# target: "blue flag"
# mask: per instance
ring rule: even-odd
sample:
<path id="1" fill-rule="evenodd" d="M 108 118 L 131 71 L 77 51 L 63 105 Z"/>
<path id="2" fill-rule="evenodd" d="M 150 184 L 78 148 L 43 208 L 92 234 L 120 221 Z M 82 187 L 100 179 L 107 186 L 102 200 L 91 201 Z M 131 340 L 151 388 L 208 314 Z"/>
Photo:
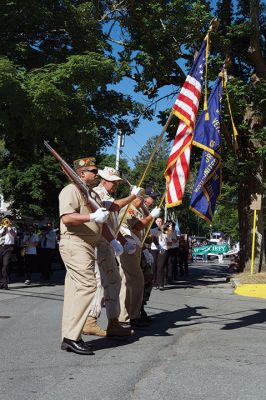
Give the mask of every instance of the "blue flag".
<path id="1" fill-rule="evenodd" d="M 194 186 L 192 193 L 190 205 L 190 209 L 202 218 L 211 223 L 215 209 L 217 197 L 219 196 L 221 187 L 221 145 L 220 134 L 221 112 L 222 79 L 218 78 L 214 86 L 208 101 L 209 120 L 205 120 L 205 111 L 203 111 L 196 124 L 193 142 L 194 145 L 204 150 L 202 156 L 200 167 Z"/>

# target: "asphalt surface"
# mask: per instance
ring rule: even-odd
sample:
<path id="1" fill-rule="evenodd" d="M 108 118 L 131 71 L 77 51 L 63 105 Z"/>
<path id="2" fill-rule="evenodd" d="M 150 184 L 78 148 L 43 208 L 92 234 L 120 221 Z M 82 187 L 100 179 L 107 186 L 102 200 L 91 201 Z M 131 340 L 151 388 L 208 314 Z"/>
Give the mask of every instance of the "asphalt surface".
<path id="1" fill-rule="evenodd" d="M 19 281 L 11 283 L 9 291 L 0 290 L 0 400 L 122 400 L 126 399 L 143 400 L 157 400 L 161 399 L 186 400 L 253 400 L 266 398 L 266 347 L 265 343 L 266 323 L 266 300 L 235 295 L 231 286 L 226 280 L 227 276 L 226 267 L 212 263 L 206 264 L 190 265 L 190 276 L 185 280 L 180 280 L 163 291 L 154 290 L 147 311 L 152 317 L 153 321 L 149 328 L 138 332 L 128 340 L 86 337 L 86 341 L 90 339 L 96 349 L 94 356 L 81 356 L 60 350 L 60 333 L 63 298 L 63 271 L 55 270 L 53 276 L 54 286 L 35 284 L 26 287 Z M 106 328 L 106 318 L 104 308 L 99 323 Z"/>

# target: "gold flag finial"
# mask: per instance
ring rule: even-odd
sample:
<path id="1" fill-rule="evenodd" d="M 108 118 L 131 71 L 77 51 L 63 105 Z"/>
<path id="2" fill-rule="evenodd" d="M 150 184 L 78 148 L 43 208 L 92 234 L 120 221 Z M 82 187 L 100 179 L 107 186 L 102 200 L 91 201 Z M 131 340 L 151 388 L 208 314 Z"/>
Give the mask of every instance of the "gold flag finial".
<path id="1" fill-rule="evenodd" d="M 218 28 L 219 28 L 220 22 L 218 18 L 213 18 L 210 23 L 209 28 L 209 32 L 217 32 Z"/>

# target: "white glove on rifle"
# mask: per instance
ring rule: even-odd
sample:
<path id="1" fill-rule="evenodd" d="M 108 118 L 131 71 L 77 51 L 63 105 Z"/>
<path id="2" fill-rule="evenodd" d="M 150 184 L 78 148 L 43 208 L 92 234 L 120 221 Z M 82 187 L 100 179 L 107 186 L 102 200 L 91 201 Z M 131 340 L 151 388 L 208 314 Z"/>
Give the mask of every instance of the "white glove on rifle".
<path id="1" fill-rule="evenodd" d="M 115 257 L 117 257 L 121 255 L 124 251 L 123 247 L 119 241 L 115 239 L 113 239 L 110 243 L 110 244 L 112 247 L 114 251 L 115 255 Z"/>
<path id="2" fill-rule="evenodd" d="M 151 209 L 150 215 L 151 215 L 153 219 L 158 218 L 160 216 L 161 208 L 157 207 L 155 207 L 152 211 Z"/>
<path id="3" fill-rule="evenodd" d="M 124 245 L 124 251 L 128 254 L 134 254 L 136 251 L 136 247 L 137 247 L 135 242 L 133 241 L 129 241 L 128 239 L 127 241 Z"/>
<path id="4" fill-rule="evenodd" d="M 152 265 L 154 261 L 154 259 L 152 255 L 149 251 L 148 249 L 145 249 L 143 252 L 144 255 L 147 263 L 150 265 Z"/>
<path id="5" fill-rule="evenodd" d="M 131 189 L 131 195 L 133 195 L 137 196 L 141 193 L 142 189 L 142 188 L 136 186 L 132 186 L 134 187 Z"/>
<path id="6" fill-rule="evenodd" d="M 95 211 L 95 212 L 90 214 L 90 221 L 98 223 L 103 223 L 107 220 L 109 215 L 109 211 L 108 211 L 104 208 L 100 208 Z"/>

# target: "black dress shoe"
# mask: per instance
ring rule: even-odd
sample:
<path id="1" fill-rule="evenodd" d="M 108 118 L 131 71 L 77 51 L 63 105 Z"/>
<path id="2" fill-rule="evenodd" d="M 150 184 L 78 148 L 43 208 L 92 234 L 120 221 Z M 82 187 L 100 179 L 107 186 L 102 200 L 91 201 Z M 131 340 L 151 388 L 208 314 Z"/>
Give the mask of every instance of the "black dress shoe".
<path id="1" fill-rule="evenodd" d="M 92 355 L 94 354 L 92 350 L 89 346 L 85 344 L 83 340 L 79 339 L 81 340 L 76 341 L 65 338 L 64 338 L 61 345 L 61 349 L 64 350 L 68 351 L 72 351 L 75 353 L 83 355 Z"/>

